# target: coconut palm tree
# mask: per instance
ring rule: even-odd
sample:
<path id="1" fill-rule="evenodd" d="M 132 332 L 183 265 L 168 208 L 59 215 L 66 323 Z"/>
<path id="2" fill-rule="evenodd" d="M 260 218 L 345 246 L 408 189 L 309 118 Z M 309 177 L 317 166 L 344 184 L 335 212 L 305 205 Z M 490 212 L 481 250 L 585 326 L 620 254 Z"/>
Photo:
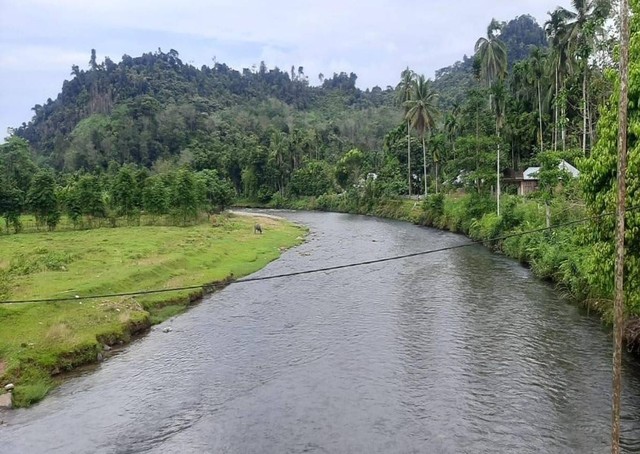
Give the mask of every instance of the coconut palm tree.
<path id="1" fill-rule="evenodd" d="M 396 88 L 398 91 L 398 100 L 400 105 L 404 107 L 405 118 L 408 111 L 407 104 L 411 99 L 415 83 L 415 73 L 407 67 L 401 74 L 401 80 Z M 410 127 L 410 122 L 407 117 L 407 158 L 408 180 L 408 195 L 411 196 L 412 190 L 411 154 Z"/>
<path id="2" fill-rule="evenodd" d="M 568 18 L 568 11 L 562 8 L 558 8 L 548 13 L 550 17 L 544 25 L 545 32 L 549 42 L 551 51 L 548 61 L 550 71 L 555 79 L 553 100 L 554 112 L 554 142 L 553 147 L 555 152 L 557 150 L 558 140 L 558 133 L 560 132 L 564 151 L 566 147 L 566 128 L 565 124 L 566 110 L 566 96 L 564 85 L 566 77 L 573 72 L 573 59 L 571 58 L 568 43 L 568 34 L 569 28 L 567 24 Z"/>
<path id="3" fill-rule="evenodd" d="M 502 80 L 507 74 L 507 51 L 506 47 L 499 37 L 502 25 L 493 18 L 487 29 L 487 37 L 480 37 L 475 44 L 475 51 L 480 63 L 480 77 L 486 84 L 489 89 L 496 80 Z"/>
<path id="4" fill-rule="evenodd" d="M 529 81 L 535 85 L 537 98 L 539 126 L 539 136 L 540 152 L 544 151 L 543 131 L 542 112 L 542 91 L 541 86 L 545 71 L 546 56 L 538 46 L 531 51 L 529 59 L 529 66 L 530 70 L 529 75 Z"/>
<path id="5" fill-rule="evenodd" d="M 497 214 L 500 215 L 500 132 L 502 125 L 504 114 L 504 103 L 506 96 L 506 92 L 502 83 L 508 72 L 508 60 L 506 46 L 499 38 L 502 25 L 493 18 L 487 29 L 487 37 L 482 37 L 478 39 L 475 45 L 475 51 L 480 63 L 481 73 L 481 77 L 485 82 L 490 90 L 489 102 L 496 115 L 496 132 L 498 137 L 497 158 L 497 183 L 496 187 L 497 209 Z M 497 94 L 502 99 L 493 99 Z"/>
<path id="6" fill-rule="evenodd" d="M 444 130 L 445 130 L 447 139 L 452 150 L 454 160 L 456 157 L 456 149 L 455 145 L 456 139 L 460 130 L 460 118 L 461 108 L 459 103 L 455 102 L 454 103 L 451 109 L 447 114 L 444 121 Z"/>
<path id="7" fill-rule="evenodd" d="M 435 125 L 435 118 L 438 113 L 437 104 L 438 95 L 433 91 L 429 80 L 425 79 L 424 75 L 420 75 L 416 79 L 411 99 L 405 103 L 407 110 L 405 117 L 418 132 L 422 139 L 423 153 L 424 187 L 424 196 L 428 194 L 426 163 L 426 148 L 425 135 L 431 132 Z"/>
<path id="8" fill-rule="evenodd" d="M 614 313 L 614 350 L 613 354 L 612 439 L 611 450 L 612 454 L 620 454 L 620 441 L 622 376 L 622 348 L 625 320 L 624 308 L 625 304 L 625 218 L 627 194 L 627 152 L 629 93 L 629 63 L 630 41 L 629 18 L 629 4 L 628 0 L 622 0 L 620 6 L 620 93 L 618 111 L 618 128 L 617 199 L 616 222 L 616 256 L 614 268 L 615 272 Z"/>
<path id="9" fill-rule="evenodd" d="M 587 128 L 588 106 L 588 73 L 589 67 L 588 62 L 593 50 L 593 42 L 597 28 L 602 26 L 602 22 L 607 18 L 612 3 L 608 0 L 572 0 L 571 2 L 575 11 L 571 11 L 561 7 L 557 8 L 565 21 L 567 29 L 566 39 L 571 52 L 577 57 L 582 75 L 582 97 L 583 131 L 582 144 L 583 152 L 586 156 Z"/>
<path id="10" fill-rule="evenodd" d="M 496 118 L 496 135 L 498 139 L 497 148 L 497 152 L 496 177 L 497 175 L 496 188 L 497 215 L 500 215 L 500 195 L 501 190 L 500 185 L 500 175 L 501 171 L 500 162 L 500 147 L 501 133 L 504 123 L 504 119 L 506 107 L 506 89 L 504 84 L 502 81 L 495 82 L 492 87 L 492 105 Z"/>
<path id="11" fill-rule="evenodd" d="M 291 172 L 289 149 L 290 145 L 285 134 L 279 131 L 277 131 L 271 134 L 269 147 L 270 157 L 275 162 L 278 176 L 277 184 L 281 195 L 284 195 L 284 189 L 286 185 L 286 182 Z"/>

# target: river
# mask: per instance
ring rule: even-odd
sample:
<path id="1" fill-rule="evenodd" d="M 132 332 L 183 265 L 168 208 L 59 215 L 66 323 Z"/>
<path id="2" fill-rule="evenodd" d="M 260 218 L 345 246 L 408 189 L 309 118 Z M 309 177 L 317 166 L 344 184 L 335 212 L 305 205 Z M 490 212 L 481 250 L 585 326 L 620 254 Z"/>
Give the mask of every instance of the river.
<path id="1" fill-rule="evenodd" d="M 529 270 L 478 245 L 398 261 L 279 279 L 234 284 L 209 297 L 183 315 L 163 323 L 90 372 L 65 382 L 41 403 L 31 408 L 0 414 L 0 452 L 5 453 L 473 453 L 607 453 L 610 428 L 611 337 L 596 318 L 561 300 L 552 287 L 535 279 Z M 397 255 L 467 242 L 462 236 L 392 221 L 333 213 L 280 212 L 285 217 L 311 227 L 308 241 L 254 275 L 263 276 Z M 623 445 L 626 452 L 640 452 L 640 369 L 636 360 L 626 356 L 623 377 Z"/>

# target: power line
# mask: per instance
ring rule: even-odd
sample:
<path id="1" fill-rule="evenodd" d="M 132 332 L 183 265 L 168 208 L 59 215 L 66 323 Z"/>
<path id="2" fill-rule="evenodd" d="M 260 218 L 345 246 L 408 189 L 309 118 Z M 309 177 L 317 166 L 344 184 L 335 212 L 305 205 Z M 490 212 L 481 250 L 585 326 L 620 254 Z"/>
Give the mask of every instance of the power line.
<path id="1" fill-rule="evenodd" d="M 224 281 L 205 284 L 161 289 L 146 290 L 96 295 L 61 297 L 55 298 L 12 300 L 1 300 L 0 304 L 43 303 L 62 302 L 86 299 L 96 299 L 143 295 L 165 293 L 188 290 L 201 290 L 208 292 L 236 283 L 244 283 L 269 280 L 337 270 L 398 260 L 453 250 L 476 245 L 501 241 L 515 237 L 548 231 L 579 224 L 615 214 L 615 212 L 607 212 L 602 214 L 563 223 L 557 225 L 504 235 L 485 240 L 473 240 L 461 244 L 423 251 L 370 260 L 299 271 L 266 276 L 250 277 L 236 280 L 230 279 Z M 640 209 L 640 205 L 627 209 L 628 212 Z"/>

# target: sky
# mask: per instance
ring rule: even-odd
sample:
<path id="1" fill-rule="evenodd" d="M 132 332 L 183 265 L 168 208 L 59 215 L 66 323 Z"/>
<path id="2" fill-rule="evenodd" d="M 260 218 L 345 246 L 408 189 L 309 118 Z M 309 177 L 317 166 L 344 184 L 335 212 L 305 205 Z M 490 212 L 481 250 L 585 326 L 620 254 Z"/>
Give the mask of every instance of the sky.
<path id="1" fill-rule="evenodd" d="M 96 49 L 99 62 L 107 55 L 117 63 L 125 53 L 134 57 L 150 51 L 176 49 L 184 63 L 211 66 L 215 60 L 240 70 L 265 62 L 269 68 L 277 66 L 284 70 L 302 66 L 311 84 L 317 84 L 319 72 L 329 77 L 335 72 L 357 73 L 357 86 L 363 89 L 377 85 L 383 88 L 396 85 L 405 66 L 432 78 L 435 71 L 473 53 L 473 47 L 478 37 L 485 35 L 490 19 L 509 20 L 523 14 L 530 14 L 543 25 L 548 12 L 559 6 L 569 7 L 569 0 L 292 0 L 0 0 L 0 140 L 6 136 L 7 127 L 16 127 L 31 119 L 33 106 L 57 96 L 65 79 L 70 79 L 71 65 L 87 68 L 92 48 Z"/>

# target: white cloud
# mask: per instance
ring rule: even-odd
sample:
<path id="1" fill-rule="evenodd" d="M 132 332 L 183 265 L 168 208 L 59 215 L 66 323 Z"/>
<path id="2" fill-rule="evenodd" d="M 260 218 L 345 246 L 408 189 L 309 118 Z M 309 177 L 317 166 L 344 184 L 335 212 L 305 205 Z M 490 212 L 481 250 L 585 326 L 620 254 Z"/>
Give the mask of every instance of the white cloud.
<path id="1" fill-rule="evenodd" d="M 49 71 L 59 69 L 68 69 L 70 73 L 71 66 L 80 62 L 88 61 L 86 52 L 75 51 L 55 46 L 31 45 L 11 47 L 0 45 L 0 66 L 5 71 Z"/>

